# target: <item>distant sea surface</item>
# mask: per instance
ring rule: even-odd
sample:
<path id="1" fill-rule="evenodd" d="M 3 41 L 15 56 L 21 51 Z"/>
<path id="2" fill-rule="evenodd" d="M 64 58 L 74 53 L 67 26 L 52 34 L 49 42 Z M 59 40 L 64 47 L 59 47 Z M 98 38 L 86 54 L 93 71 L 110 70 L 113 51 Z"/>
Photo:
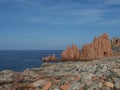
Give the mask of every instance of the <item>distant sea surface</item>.
<path id="1" fill-rule="evenodd" d="M 43 59 L 41 58 L 49 55 L 54 54 L 58 57 L 60 57 L 60 52 L 61 54 L 62 50 L 7 50 L 9 51 L 5 50 L 1 50 L 0 53 L 0 71 L 5 70 L 12 70 L 21 72 L 22 71 L 28 68 L 31 68 L 40 67 L 42 63 L 43 63 L 41 59 Z"/>

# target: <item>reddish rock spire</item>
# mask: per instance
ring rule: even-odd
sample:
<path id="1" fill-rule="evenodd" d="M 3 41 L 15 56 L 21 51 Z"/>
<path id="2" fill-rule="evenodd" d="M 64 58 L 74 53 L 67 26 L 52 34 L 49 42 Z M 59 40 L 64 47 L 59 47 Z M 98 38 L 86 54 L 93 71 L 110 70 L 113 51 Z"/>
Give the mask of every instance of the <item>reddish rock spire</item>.
<path id="1" fill-rule="evenodd" d="M 99 37 L 94 39 L 94 40 L 91 44 L 85 45 L 83 47 L 81 53 L 82 51 L 81 55 L 82 54 L 80 58 L 80 59 L 85 60 L 100 59 L 106 57 L 108 57 L 112 55 L 111 42 L 110 44 L 109 36 L 106 34 L 104 34 Z"/>
<path id="2" fill-rule="evenodd" d="M 57 59 L 55 55 L 55 54 L 51 55 L 48 55 L 50 56 L 44 57 L 43 56 L 42 61 L 45 62 L 53 61 L 53 62 L 57 60 Z"/>
<path id="3" fill-rule="evenodd" d="M 109 36 L 106 34 L 101 35 L 100 37 L 96 38 L 93 39 L 95 40 L 91 43 L 83 46 L 81 52 L 77 47 L 77 46 L 73 44 L 71 49 L 69 45 L 68 48 L 64 51 L 63 51 L 61 55 L 62 59 L 62 61 L 69 61 L 73 60 L 71 61 L 82 60 L 88 60 L 99 59 L 103 59 L 101 58 L 112 56 L 113 54 L 112 55 L 111 43 L 109 39 Z"/>
<path id="4" fill-rule="evenodd" d="M 80 51 L 78 48 L 74 43 L 71 48 L 69 45 L 66 50 L 65 50 L 61 53 L 61 57 L 62 61 L 70 61 L 85 60 L 90 60 L 97 59 L 101 59 L 105 57 L 109 57 L 113 55 L 112 50 L 111 43 L 109 39 L 109 36 L 106 34 L 104 34 L 100 36 L 96 38 L 96 36 L 93 41 L 93 42 L 89 44 L 83 45 L 82 49 Z M 58 59 L 54 56 L 56 55 L 53 55 L 43 58 L 43 61 L 55 61 Z"/>
<path id="5" fill-rule="evenodd" d="M 79 50 L 75 44 L 73 44 L 72 47 L 68 46 L 66 50 L 61 53 L 62 60 L 64 61 L 75 60 L 79 60 Z"/>

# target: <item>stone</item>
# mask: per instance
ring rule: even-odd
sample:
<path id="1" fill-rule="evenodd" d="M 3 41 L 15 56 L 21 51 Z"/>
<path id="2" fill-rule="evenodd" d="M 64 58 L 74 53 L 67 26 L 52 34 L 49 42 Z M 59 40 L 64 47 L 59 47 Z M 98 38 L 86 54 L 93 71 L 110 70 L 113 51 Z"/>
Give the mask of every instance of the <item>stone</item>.
<path id="1" fill-rule="evenodd" d="M 43 90 L 50 90 L 48 89 L 52 86 L 52 82 L 48 81 L 47 83 L 46 81 L 46 84 L 43 88 Z"/>
<path id="2" fill-rule="evenodd" d="M 87 80 L 92 80 L 93 76 L 93 73 L 85 72 L 81 72 L 81 75 L 82 79 Z"/>
<path id="3" fill-rule="evenodd" d="M 0 85 L 12 83 L 14 80 L 12 77 L 15 75 L 13 74 L 18 74 L 16 72 L 8 70 L 6 70 L 1 72 L 0 73 Z"/>
<path id="4" fill-rule="evenodd" d="M 99 84 L 99 88 L 102 88 L 103 87 L 103 83 L 100 82 Z"/>
<path id="5" fill-rule="evenodd" d="M 100 71 L 104 72 L 107 71 L 108 67 L 108 66 L 104 64 L 100 64 L 99 66 L 102 70 Z"/>
<path id="6" fill-rule="evenodd" d="M 112 88 L 108 87 L 105 86 L 100 89 L 102 90 L 112 90 L 110 89 Z"/>
<path id="7" fill-rule="evenodd" d="M 92 78 L 93 81 L 96 81 L 97 79 L 94 75 Z"/>
<path id="8" fill-rule="evenodd" d="M 68 84 L 61 85 L 60 88 L 60 89 L 64 90 L 68 90 L 68 88 L 69 88 L 71 84 L 68 83 Z"/>
<path id="9" fill-rule="evenodd" d="M 120 88 L 120 79 L 118 78 L 113 78 L 115 82 L 115 88 Z"/>
<path id="10" fill-rule="evenodd" d="M 94 38 L 94 41 L 92 43 L 84 45 L 83 46 L 81 50 L 78 49 L 76 45 L 73 44 L 72 47 L 68 46 L 68 48 L 61 53 L 62 62 L 63 61 L 71 61 L 84 60 L 88 60 L 101 59 L 106 57 L 110 57 L 113 56 L 112 50 L 111 47 L 111 43 L 108 35 L 106 34 L 101 35 L 100 37 L 96 38 Z"/>
<path id="11" fill-rule="evenodd" d="M 94 41 L 90 44 L 84 45 L 81 51 L 80 58 L 82 60 L 88 60 L 101 59 L 105 57 L 109 57 L 113 55 L 112 53 L 111 44 L 109 38 L 110 37 L 106 34 L 101 35 L 100 37 L 96 38 L 94 38 Z"/>
<path id="12" fill-rule="evenodd" d="M 112 47 L 112 50 L 114 54 L 120 56 L 120 46 L 118 47 Z"/>
<path id="13" fill-rule="evenodd" d="M 36 68 L 28 69 L 22 72 L 6 71 L 1 71 L 0 74 L 0 90 L 119 90 L 120 86 L 120 57 L 112 57 L 110 58 L 105 58 L 101 60 L 85 61 L 79 61 L 75 62 L 71 61 L 66 62 L 52 63 L 45 62 L 41 67 Z"/>
<path id="14" fill-rule="evenodd" d="M 82 88 L 86 85 L 79 83 L 81 82 L 76 82 L 72 83 L 72 85 L 67 89 L 70 90 L 77 90 L 84 89 Z"/>
<path id="15" fill-rule="evenodd" d="M 111 72 L 117 76 L 120 77 L 120 70 L 118 69 L 111 69 Z"/>
<path id="16" fill-rule="evenodd" d="M 103 80 L 107 80 L 107 76 L 103 74 L 104 75 L 99 76 L 99 79 Z"/>
<path id="17" fill-rule="evenodd" d="M 36 88 L 37 87 L 43 87 L 45 85 L 46 81 L 44 80 L 39 80 L 35 82 L 31 85 Z"/>
<path id="18" fill-rule="evenodd" d="M 111 41 L 112 47 L 120 47 L 120 39 L 116 37 L 114 37 Z"/>
<path id="19" fill-rule="evenodd" d="M 79 50 L 76 45 L 73 44 L 72 47 L 68 46 L 66 50 L 61 53 L 62 62 L 63 61 L 69 61 L 72 60 L 70 61 L 79 60 L 79 53 L 80 55 Z"/>
<path id="20" fill-rule="evenodd" d="M 81 70 L 83 72 L 89 72 L 87 71 L 91 72 L 94 72 L 95 69 L 94 68 L 92 65 L 84 65 Z"/>
<path id="21" fill-rule="evenodd" d="M 104 85 L 111 88 L 114 88 L 115 85 L 113 83 L 109 82 L 105 82 L 105 84 Z"/>
<path id="22" fill-rule="evenodd" d="M 24 75 L 37 77 L 38 76 L 37 72 L 36 74 L 34 70 L 26 69 L 23 73 Z"/>
<path id="23" fill-rule="evenodd" d="M 61 90 L 59 88 L 55 88 L 52 90 Z"/>
<path id="24" fill-rule="evenodd" d="M 116 54 L 120 55 L 120 38 L 114 37 L 111 41 L 112 49 L 114 54 Z"/>
<path id="25" fill-rule="evenodd" d="M 46 57 L 43 57 L 42 60 L 43 62 L 47 62 L 52 61 L 52 62 L 57 61 L 57 59 L 55 55 L 55 54 L 51 55 L 50 55 Z"/>

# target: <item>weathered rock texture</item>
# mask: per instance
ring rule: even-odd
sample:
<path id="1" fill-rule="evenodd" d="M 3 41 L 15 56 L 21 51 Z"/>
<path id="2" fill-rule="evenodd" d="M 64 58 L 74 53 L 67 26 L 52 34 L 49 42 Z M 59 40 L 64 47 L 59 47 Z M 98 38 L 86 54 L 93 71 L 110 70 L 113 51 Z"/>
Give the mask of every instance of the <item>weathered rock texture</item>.
<path id="1" fill-rule="evenodd" d="M 100 37 L 96 38 L 94 38 L 94 40 L 91 44 L 85 45 L 83 47 L 80 54 L 80 59 L 83 60 L 99 59 L 106 57 L 112 56 L 112 52 L 111 45 L 109 38 L 110 37 L 106 34 L 101 35 Z"/>
<path id="2" fill-rule="evenodd" d="M 66 61 L 73 60 L 79 60 L 80 52 L 76 45 L 73 44 L 72 47 L 68 46 L 68 48 L 64 51 L 63 51 L 61 55 L 63 61 L 64 60 L 68 60 Z"/>
<path id="3" fill-rule="evenodd" d="M 114 37 L 111 41 L 112 47 L 120 47 L 120 39 L 116 37 Z"/>
<path id="4" fill-rule="evenodd" d="M 115 55 L 118 54 L 120 55 L 120 47 L 112 47 L 112 50 Z"/>
<path id="5" fill-rule="evenodd" d="M 55 55 L 55 54 L 45 57 L 43 57 L 42 60 L 43 62 L 56 61 L 57 59 Z"/>
<path id="6" fill-rule="evenodd" d="M 96 38 L 93 39 L 95 40 L 91 43 L 83 46 L 81 50 L 80 50 L 76 47 L 78 46 L 72 45 L 72 47 L 71 49 L 69 45 L 68 48 L 64 51 L 63 51 L 61 55 L 62 61 L 66 61 L 70 60 L 74 61 L 79 60 L 90 60 L 97 59 L 101 59 L 105 57 L 109 57 L 113 55 L 112 53 L 111 44 L 110 39 L 109 41 L 109 36 L 106 34 L 101 35 L 100 37 Z"/>
<path id="7" fill-rule="evenodd" d="M 50 63 L 43 63 L 41 67 L 40 68 L 36 68 L 28 69 L 20 73 L 21 72 L 16 72 L 7 70 L 3 71 L 0 72 L 0 90 L 120 90 L 120 57 L 115 57 L 117 58 L 111 57 L 113 58 L 105 58 L 100 60 L 96 60 L 84 62 L 85 61 L 72 62 L 67 61 L 69 62 Z"/>

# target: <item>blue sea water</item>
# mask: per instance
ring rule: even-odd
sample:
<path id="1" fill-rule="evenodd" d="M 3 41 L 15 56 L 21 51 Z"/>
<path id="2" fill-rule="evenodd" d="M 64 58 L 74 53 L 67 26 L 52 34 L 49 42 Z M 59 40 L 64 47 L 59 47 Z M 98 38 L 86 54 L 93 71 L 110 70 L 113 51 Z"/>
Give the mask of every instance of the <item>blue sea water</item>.
<path id="1" fill-rule="evenodd" d="M 21 72 L 22 71 L 28 68 L 41 67 L 39 66 L 43 63 L 41 59 L 41 58 L 49 55 L 54 54 L 58 57 L 60 57 L 60 52 L 61 54 L 62 50 L 7 50 L 9 51 L 5 50 L 1 50 L 3 51 L 0 51 L 0 71 L 5 70 L 12 70 Z"/>

